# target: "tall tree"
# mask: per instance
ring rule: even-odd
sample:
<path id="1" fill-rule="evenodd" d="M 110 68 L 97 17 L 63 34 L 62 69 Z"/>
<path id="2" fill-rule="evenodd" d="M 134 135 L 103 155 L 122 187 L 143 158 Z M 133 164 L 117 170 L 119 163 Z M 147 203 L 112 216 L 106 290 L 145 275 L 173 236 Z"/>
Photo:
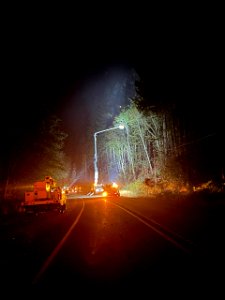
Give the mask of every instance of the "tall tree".
<path id="1" fill-rule="evenodd" d="M 55 115 L 51 115 L 43 121 L 36 133 L 32 135 L 32 140 L 29 140 L 26 151 L 20 153 L 20 159 L 17 159 L 16 163 L 16 167 L 17 171 L 16 181 L 24 181 L 35 180 L 43 178 L 47 175 L 51 176 L 56 179 L 60 180 L 67 177 L 70 171 L 71 166 L 70 161 L 65 152 L 64 145 L 65 147 L 65 142 L 68 136 L 68 134 L 64 132 L 62 120 Z"/>

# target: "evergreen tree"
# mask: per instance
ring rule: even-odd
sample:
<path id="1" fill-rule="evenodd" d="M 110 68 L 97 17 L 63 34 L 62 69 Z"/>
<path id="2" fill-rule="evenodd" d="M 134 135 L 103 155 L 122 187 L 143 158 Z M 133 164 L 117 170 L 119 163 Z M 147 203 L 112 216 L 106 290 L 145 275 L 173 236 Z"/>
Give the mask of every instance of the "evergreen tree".
<path id="1" fill-rule="evenodd" d="M 39 180 L 47 176 L 51 176 L 57 180 L 61 180 L 67 177 L 70 171 L 71 164 L 69 159 L 65 153 L 65 142 L 68 136 L 68 134 L 64 132 L 63 127 L 62 120 L 55 116 L 56 115 L 52 115 L 43 121 L 40 127 L 37 131 L 33 136 L 32 140 L 29 140 L 29 145 L 26 145 L 27 147 L 26 151 L 20 153 L 19 160 L 18 158 L 16 162 L 16 166 L 17 172 L 16 181 L 32 181 Z"/>

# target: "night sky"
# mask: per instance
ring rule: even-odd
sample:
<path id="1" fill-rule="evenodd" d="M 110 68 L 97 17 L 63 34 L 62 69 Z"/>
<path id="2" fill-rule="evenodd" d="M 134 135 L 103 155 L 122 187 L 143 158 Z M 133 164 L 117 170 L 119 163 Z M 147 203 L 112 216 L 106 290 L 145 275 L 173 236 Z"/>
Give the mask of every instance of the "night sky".
<path id="1" fill-rule="evenodd" d="M 115 40 L 79 40 L 72 45 L 63 39 L 56 42 L 43 39 L 29 43 L 25 41 L 18 49 L 13 51 L 8 60 L 7 102 L 6 106 L 10 111 L 12 124 L 19 122 L 26 123 L 25 119 L 37 121 L 48 112 L 59 111 L 67 105 L 67 100 L 71 100 L 72 94 L 80 88 L 84 82 L 88 82 L 89 78 L 94 78 L 109 68 L 115 66 L 134 67 L 140 77 L 145 83 L 145 88 L 149 101 L 160 102 L 176 101 L 181 106 L 191 110 L 201 111 L 200 119 L 204 112 L 222 112 L 218 108 L 223 100 L 221 93 L 222 80 L 221 76 L 222 70 L 220 51 L 221 51 L 215 40 L 213 48 L 207 37 L 193 40 L 178 39 L 178 37 L 170 38 L 160 41 L 155 41 L 150 45 L 147 38 L 138 42 Z"/>
<path id="2" fill-rule="evenodd" d="M 18 26 L 13 26 L 6 34 L 6 39 L 2 56 L 3 70 L 1 111 L 2 155 L 2 160 L 10 147 L 14 148 L 30 135 L 45 117 L 53 112 L 65 117 L 63 113 L 73 101 L 73 107 L 80 106 L 80 100 L 74 96 L 88 80 L 102 74 L 112 67 L 125 68 L 134 68 L 144 82 L 146 96 L 150 103 L 165 103 L 176 102 L 181 110 L 189 113 L 195 125 L 197 124 L 204 135 L 215 133 L 220 140 L 224 138 L 223 111 L 224 92 L 222 88 L 223 61 L 223 47 L 220 32 L 210 25 L 204 26 L 200 23 L 197 28 L 188 26 L 188 24 L 181 28 L 178 24 L 171 27 L 166 24 L 160 27 L 152 26 L 147 22 L 141 25 L 137 22 L 130 27 L 128 22 L 125 26 L 118 25 L 104 28 L 103 24 L 83 27 L 79 22 L 74 24 L 74 28 L 51 24 L 47 27 L 37 25 L 30 28 L 28 23 Z M 74 121 L 79 123 L 79 118 Z"/>

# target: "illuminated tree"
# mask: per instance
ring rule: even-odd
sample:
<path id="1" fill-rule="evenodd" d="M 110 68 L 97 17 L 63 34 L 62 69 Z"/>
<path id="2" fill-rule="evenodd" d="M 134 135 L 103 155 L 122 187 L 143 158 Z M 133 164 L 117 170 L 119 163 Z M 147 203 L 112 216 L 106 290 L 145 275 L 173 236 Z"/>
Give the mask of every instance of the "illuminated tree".
<path id="1" fill-rule="evenodd" d="M 155 181 L 158 178 L 168 177 L 168 168 L 170 168 L 170 176 L 173 172 L 175 176 L 180 176 L 180 170 L 177 163 L 175 164 L 175 158 L 180 157 L 185 150 L 178 146 L 183 142 L 181 135 L 183 134 L 178 121 L 171 113 L 164 111 L 154 111 L 148 108 L 144 110 L 140 109 L 138 105 L 138 101 L 131 100 L 130 105 L 123 109 L 119 115 L 115 119 L 115 124 L 122 123 L 125 125 L 125 130 L 122 137 L 114 132 L 110 134 L 106 145 L 106 149 L 108 160 L 112 163 L 117 164 L 117 168 L 122 178 L 127 181 L 133 181 L 137 179 L 151 178 Z M 170 167 L 176 165 L 176 172 L 174 173 L 175 168 Z"/>
<path id="2" fill-rule="evenodd" d="M 128 178 L 131 180 L 135 180 L 139 177 L 143 177 L 149 175 L 154 176 L 153 163 L 154 163 L 152 154 L 153 140 L 156 139 L 156 131 L 153 127 L 156 123 L 150 126 L 149 125 L 149 119 L 141 112 L 137 108 L 134 102 L 132 100 L 129 106 L 122 110 L 119 116 L 115 118 L 115 123 L 123 123 L 125 126 L 125 130 L 122 137 L 114 132 L 110 134 L 107 144 L 107 148 L 109 149 L 108 156 L 112 155 L 110 161 L 117 161 L 118 165 L 118 169 L 122 172 L 124 178 Z M 151 114 L 151 118 L 153 117 Z"/>

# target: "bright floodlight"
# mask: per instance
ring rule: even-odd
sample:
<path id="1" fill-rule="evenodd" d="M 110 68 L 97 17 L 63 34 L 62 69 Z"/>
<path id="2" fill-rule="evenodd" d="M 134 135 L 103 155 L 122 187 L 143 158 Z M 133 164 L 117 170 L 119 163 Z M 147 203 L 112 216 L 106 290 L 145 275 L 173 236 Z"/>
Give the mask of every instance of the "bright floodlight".
<path id="1" fill-rule="evenodd" d="M 120 124 L 119 127 L 119 129 L 124 129 L 124 125 L 122 124 Z"/>

